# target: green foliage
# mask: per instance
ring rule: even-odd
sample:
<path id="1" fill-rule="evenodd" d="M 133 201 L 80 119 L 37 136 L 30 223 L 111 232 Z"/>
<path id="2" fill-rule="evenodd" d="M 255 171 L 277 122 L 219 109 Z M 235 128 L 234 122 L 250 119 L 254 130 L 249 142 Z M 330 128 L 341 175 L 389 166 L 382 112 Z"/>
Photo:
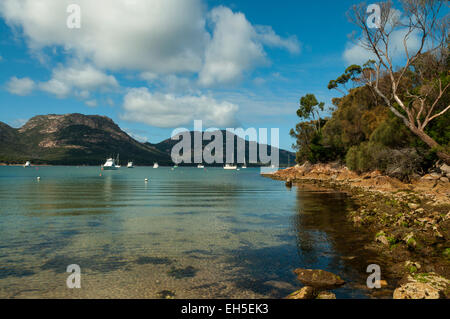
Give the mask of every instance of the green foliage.
<path id="1" fill-rule="evenodd" d="M 350 65 L 345 71 L 345 73 L 340 76 L 336 79 L 329 82 L 328 87 L 329 90 L 334 89 L 338 89 L 340 85 L 344 87 L 345 89 L 346 84 L 350 81 L 356 81 L 363 70 L 360 65 Z"/>
<path id="2" fill-rule="evenodd" d="M 336 107 L 331 116 L 324 122 L 320 120 L 316 122 L 312 121 L 297 128 L 296 132 L 292 131 L 291 135 L 297 139 L 296 147 L 298 151 L 297 162 L 309 161 L 316 162 L 345 161 L 349 168 L 360 173 L 377 169 L 387 174 L 403 179 L 408 179 L 413 173 L 423 173 L 436 163 L 438 151 L 450 153 L 450 111 L 430 122 L 424 131 L 441 146 L 437 149 L 431 149 L 408 128 L 403 121 L 390 112 L 384 103 L 370 87 L 362 84 L 374 81 L 375 61 L 370 60 L 362 66 L 354 65 L 349 66 L 341 76 L 329 82 L 328 88 L 339 90 L 350 82 L 357 86 L 339 98 L 333 98 L 332 103 Z M 426 92 L 436 95 L 439 90 L 438 81 L 439 77 L 444 87 L 450 81 L 449 64 L 443 68 L 432 54 L 425 54 L 405 73 L 405 80 L 400 89 L 403 100 L 412 107 L 418 107 L 412 99 L 408 101 L 409 92 L 418 96 Z M 311 114 L 311 109 L 320 104 L 311 93 L 301 99 L 301 105 L 297 115 L 306 118 Z M 450 103 L 450 94 L 444 94 L 436 108 L 436 113 Z M 390 94 L 388 82 L 381 78 L 380 89 L 385 90 L 385 94 Z M 322 127 L 314 132 L 314 124 L 318 124 Z"/>

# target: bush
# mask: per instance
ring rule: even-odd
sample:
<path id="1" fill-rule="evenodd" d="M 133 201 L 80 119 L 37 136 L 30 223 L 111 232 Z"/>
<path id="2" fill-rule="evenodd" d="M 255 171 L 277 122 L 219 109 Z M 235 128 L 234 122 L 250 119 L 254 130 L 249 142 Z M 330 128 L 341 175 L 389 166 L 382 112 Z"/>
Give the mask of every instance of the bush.
<path id="1" fill-rule="evenodd" d="M 357 146 L 351 147 L 346 156 L 346 165 L 352 170 L 361 173 L 377 169 L 390 176 L 398 178 L 402 180 L 408 180 L 411 175 L 418 172 L 423 164 L 423 159 L 414 148 L 393 149 L 385 146 L 379 143 L 369 142 L 364 142 Z"/>
<path id="2" fill-rule="evenodd" d="M 381 144 L 368 142 L 364 142 L 359 145 L 351 147 L 347 153 L 346 158 L 346 165 L 352 170 L 361 173 L 371 170 L 376 169 L 381 169 L 385 168 L 384 160 L 386 155 L 386 150 Z"/>

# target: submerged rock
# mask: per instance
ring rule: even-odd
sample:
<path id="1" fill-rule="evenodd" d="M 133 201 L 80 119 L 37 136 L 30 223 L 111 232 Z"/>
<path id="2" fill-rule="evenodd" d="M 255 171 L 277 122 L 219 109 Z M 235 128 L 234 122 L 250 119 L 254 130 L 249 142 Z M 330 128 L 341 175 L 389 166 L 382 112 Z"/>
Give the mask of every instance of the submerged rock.
<path id="1" fill-rule="evenodd" d="M 302 269 L 300 268 L 293 271 L 304 285 L 313 287 L 319 289 L 331 289 L 339 287 L 345 284 L 345 281 L 341 279 L 338 275 L 322 270 Z"/>
<path id="2" fill-rule="evenodd" d="M 293 293 L 286 297 L 286 299 L 313 299 L 317 296 L 317 292 L 313 287 L 307 286 Z"/>

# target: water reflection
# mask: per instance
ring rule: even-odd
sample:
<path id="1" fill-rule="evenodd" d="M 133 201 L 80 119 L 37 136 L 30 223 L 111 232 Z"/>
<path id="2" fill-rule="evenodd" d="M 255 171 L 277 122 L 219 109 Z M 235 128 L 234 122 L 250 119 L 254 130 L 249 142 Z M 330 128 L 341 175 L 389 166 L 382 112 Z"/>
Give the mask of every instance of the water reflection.
<path id="1" fill-rule="evenodd" d="M 0 273 L 0 297 L 129 298 L 159 298 L 163 290 L 179 298 L 245 298 L 282 297 L 300 286 L 291 270 L 300 267 L 328 269 L 355 283 L 361 274 L 362 261 L 347 263 L 341 257 L 356 253 L 360 238 L 346 226 L 343 212 L 352 204 L 342 194 L 287 190 L 282 183 L 259 177 L 259 169 L 249 169 L 238 172 L 229 172 L 219 169 L 204 170 L 183 168 L 172 171 L 167 168 L 154 169 L 148 168 L 123 169 L 113 172 L 102 172 L 97 168 L 48 167 L 39 170 L 40 182 L 36 184 L 35 171 L 18 168 L 0 168 Z M 64 287 L 66 266 L 73 263 L 82 267 L 84 289 L 70 292 Z M 343 288 L 339 293 L 341 297 L 363 296 L 367 292 L 361 289 Z M 348 246 L 349 239 L 356 244 Z"/>

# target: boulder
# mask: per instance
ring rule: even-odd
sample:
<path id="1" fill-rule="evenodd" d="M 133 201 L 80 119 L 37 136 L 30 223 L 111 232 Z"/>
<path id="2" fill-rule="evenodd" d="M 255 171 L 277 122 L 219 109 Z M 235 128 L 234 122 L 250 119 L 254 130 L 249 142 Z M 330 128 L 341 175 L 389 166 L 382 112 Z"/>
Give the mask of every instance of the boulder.
<path id="1" fill-rule="evenodd" d="M 444 295 L 448 294 L 450 287 L 450 280 L 447 279 L 433 272 L 427 273 L 418 273 L 407 275 L 400 280 L 399 285 L 404 285 L 410 283 L 421 283 L 426 284 L 437 290 L 440 293 Z"/>
<path id="2" fill-rule="evenodd" d="M 383 234 L 376 236 L 376 242 L 380 243 L 386 246 L 389 246 L 390 245 L 388 240 L 386 236 Z"/>
<path id="3" fill-rule="evenodd" d="M 286 297 L 286 299 L 313 299 L 317 296 L 317 292 L 316 291 L 313 287 L 307 286 L 305 286 L 305 287 L 293 293 Z"/>
<path id="4" fill-rule="evenodd" d="M 323 291 L 321 292 L 317 295 L 316 299 L 336 299 L 336 295 L 334 293 L 327 291 Z"/>
<path id="5" fill-rule="evenodd" d="M 394 299 L 439 299 L 440 297 L 439 291 L 428 284 L 419 282 L 412 282 L 401 286 L 394 291 L 393 296 Z"/>
<path id="6" fill-rule="evenodd" d="M 444 183 L 448 183 L 449 182 L 449 178 L 445 177 L 441 177 L 440 180 L 440 181 Z"/>
<path id="7" fill-rule="evenodd" d="M 297 276 L 300 282 L 307 286 L 310 286 L 317 289 L 331 289 L 339 287 L 345 284 L 345 281 L 341 279 L 338 275 L 322 270 L 302 269 L 300 268 L 293 271 Z"/>
<path id="8" fill-rule="evenodd" d="M 443 164 L 440 168 L 441 172 L 447 176 L 450 176 L 450 166 L 446 164 Z"/>
<path id="9" fill-rule="evenodd" d="M 436 180 L 440 178 L 441 176 L 438 174 L 435 173 L 431 174 L 427 174 L 422 177 L 421 180 Z"/>

